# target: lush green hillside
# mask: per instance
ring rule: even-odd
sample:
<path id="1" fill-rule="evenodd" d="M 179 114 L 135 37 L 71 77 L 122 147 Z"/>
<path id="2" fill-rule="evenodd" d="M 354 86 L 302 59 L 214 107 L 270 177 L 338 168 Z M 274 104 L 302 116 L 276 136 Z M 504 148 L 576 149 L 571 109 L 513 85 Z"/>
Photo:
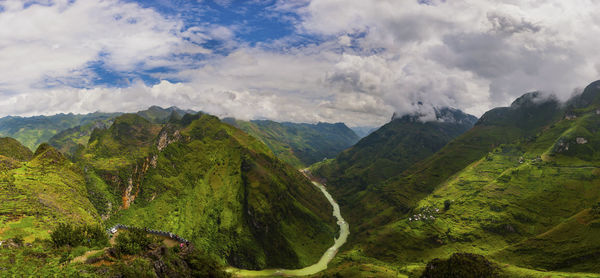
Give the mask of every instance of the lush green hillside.
<path id="1" fill-rule="evenodd" d="M 343 150 L 351 146 L 359 140 L 358 136 L 343 123 L 330 124 L 328 123 L 308 124 L 304 123 L 291 123 L 287 122 L 281 123 L 265 120 L 244 121 L 227 118 L 225 122 L 237 127 L 265 143 L 273 152 L 278 158 L 292 165 L 297 168 L 302 168 L 324 159 L 334 157 Z"/>
<path id="2" fill-rule="evenodd" d="M 361 140 L 354 146 L 338 155 L 335 159 L 320 164 L 312 170 L 316 175 L 326 178 L 330 184 L 343 186 L 345 190 L 355 191 L 364 189 L 368 185 L 378 183 L 398 174 L 415 163 L 433 154 L 454 138 L 471 128 L 477 119 L 474 117 L 452 109 L 446 108 L 436 112 L 439 121 L 422 122 L 416 115 L 406 115 L 402 117 L 394 117 L 390 122 Z M 442 121 L 443 117 L 450 117 L 450 120 Z"/>
<path id="3" fill-rule="evenodd" d="M 11 137 L 19 141 L 31 150 L 35 150 L 39 144 L 46 142 L 54 135 L 64 130 L 96 121 L 109 119 L 114 117 L 121 113 L 101 113 L 97 112 L 88 114 L 59 114 L 52 116 L 16 117 L 9 116 L 9 117 L 0 118 L 0 136 Z"/>
<path id="4" fill-rule="evenodd" d="M 94 129 L 107 129 L 112 123 L 114 119 L 109 117 L 108 119 L 98 120 L 89 123 L 64 130 L 59 132 L 48 140 L 49 144 L 56 148 L 61 152 L 69 156 L 72 156 L 85 148 Z"/>
<path id="5" fill-rule="evenodd" d="M 115 115 L 114 117 L 110 117 L 99 119 L 77 126 L 63 130 L 59 132 L 48 140 L 49 144 L 55 147 L 63 153 L 71 156 L 80 151 L 87 146 L 90 136 L 94 129 L 106 129 L 112 125 Z M 157 106 L 153 106 L 147 109 L 137 112 L 136 114 L 155 124 L 160 124 L 165 123 L 171 119 L 181 119 L 181 117 L 187 113 L 195 113 L 190 110 L 183 110 L 176 107 L 171 107 L 164 109 Z"/>
<path id="6" fill-rule="evenodd" d="M 465 252 L 483 255 L 501 265 L 501 274 L 510 277 L 569 276 L 564 272 L 586 272 L 599 273 L 600 258 L 598 248 L 598 203 L 600 195 L 600 90 L 597 83 L 592 83 L 582 94 L 563 106 L 551 98 L 543 98 L 535 93 L 525 95 L 515 101 L 511 107 L 494 109 L 484 115 L 473 128 L 428 158 L 417 163 L 399 175 L 351 194 L 345 191 L 342 184 L 329 183 L 339 197 L 354 230 L 349 251 L 341 257 L 355 257 L 354 261 L 405 266 L 401 272 L 411 276 L 421 272 L 425 262 L 438 258 L 447 258 L 455 252 Z M 548 273 L 539 270 L 560 271 Z"/>
<path id="7" fill-rule="evenodd" d="M 281 267 L 299 267 L 314 263 L 331 244 L 336 230 L 328 201 L 299 171 L 279 161 L 263 143 L 229 125 L 221 123 L 218 118 L 204 114 L 186 115 L 180 120 L 173 119 L 166 125 L 153 124 L 136 114 L 126 114 L 117 118 L 109 129 L 94 131 L 81 157 L 88 170 L 88 179 L 94 183 L 91 195 L 96 197 L 95 205 L 100 212 L 111 216 L 108 223 L 123 223 L 172 231 L 192 240 L 196 246 L 218 256 L 233 265 L 248 268 Z"/>
<path id="8" fill-rule="evenodd" d="M 49 238 L 47 230 L 55 226 L 60 222 L 97 223 L 100 219 L 93 205 L 89 201 L 83 173 L 57 150 L 46 144 L 41 144 L 30 161 L 23 161 L 0 155 L 0 203 L 0 240 L 6 239 L 19 235 L 30 241 L 36 238 Z M 21 149 L 25 146 L 14 146 Z"/>
<path id="9" fill-rule="evenodd" d="M 0 138 L 0 155 L 5 157 L 15 159 L 21 161 L 26 161 L 32 158 L 33 154 L 31 150 L 24 146 L 18 141 L 12 138 L 6 137 L 4 138 Z"/>

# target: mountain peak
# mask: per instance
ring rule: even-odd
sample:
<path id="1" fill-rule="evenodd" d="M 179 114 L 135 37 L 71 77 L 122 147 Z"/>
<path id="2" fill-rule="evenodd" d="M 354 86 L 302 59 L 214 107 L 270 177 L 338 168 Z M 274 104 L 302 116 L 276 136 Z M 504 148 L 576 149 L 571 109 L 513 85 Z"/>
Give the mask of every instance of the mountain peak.
<path id="1" fill-rule="evenodd" d="M 583 108 L 592 105 L 596 104 L 600 104 L 600 80 L 591 83 L 585 88 L 581 94 L 573 97 L 569 102 L 569 106 L 576 108 Z"/>
<path id="2" fill-rule="evenodd" d="M 412 113 L 400 115 L 394 111 L 391 121 L 397 120 L 411 122 L 421 121 L 422 122 L 429 122 L 434 121 L 450 123 L 468 124 L 473 125 L 477 122 L 477 118 L 475 116 L 462 112 L 461 110 L 449 107 L 433 107 L 433 111 L 423 111 L 423 110 Z"/>

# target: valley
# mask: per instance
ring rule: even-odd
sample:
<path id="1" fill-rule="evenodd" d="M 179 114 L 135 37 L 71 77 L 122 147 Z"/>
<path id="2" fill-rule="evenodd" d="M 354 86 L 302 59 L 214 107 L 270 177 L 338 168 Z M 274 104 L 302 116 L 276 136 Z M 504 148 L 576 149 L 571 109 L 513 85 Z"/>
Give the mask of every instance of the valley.
<path id="1" fill-rule="evenodd" d="M 304 277 L 458 277 L 599 277 L 600 167 L 600 82 L 595 82 L 566 102 L 528 92 L 505 107 L 493 108 L 478 119 L 454 108 L 436 108 L 435 120 L 422 121 L 420 114 L 394 115 L 389 122 L 360 140 L 345 124 L 301 124 L 223 119 L 201 112 L 155 107 L 136 113 L 124 113 L 60 131 L 47 143 L 42 143 L 33 151 L 13 138 L 0 138 L 0 242 L 0 272 L 11 277 L 33 272 L 42 276 L 129 277 L 170 277 L 178 273 L 184 276 L 245 277 L 297 276 Z M 144 228 L 168 231 L 187 241 L 183 245 L 164 240 L 163 234 L 147 233 Z M 109 241 L 105 230 L 120 223 L 136 228 L 120 231 Z"/>

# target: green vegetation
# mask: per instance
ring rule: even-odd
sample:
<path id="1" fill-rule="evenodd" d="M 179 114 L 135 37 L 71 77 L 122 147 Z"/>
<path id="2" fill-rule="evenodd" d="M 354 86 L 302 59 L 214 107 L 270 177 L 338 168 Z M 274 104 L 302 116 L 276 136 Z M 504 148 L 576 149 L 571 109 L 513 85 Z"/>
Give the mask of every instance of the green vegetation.
<path id="1" fill-rule="evenodd" d="M 67 245 L 73 247 L 84 245 L 88 247 L 102 247 L 108 243 L 108 238 L 105 231 L 98 225 L 87 225 L 75 226 L 69 223 L 61 223 L 51 232 L 50 236 L 51 240 L 55 247 L 61 247 Z"/>
<path id="2" fill-rule="evenodd" d="M 91 224 L 98 223 L 99 217 L 95 209 L 88 199 L 84 178 L 79 168 L 46 143 L 39 147 L 31 161 L 17 163 L 12 167 L 0 170 L 0 204 L 0 240 L 10 238 L 16 235 L 22 235 L 28 243 L 38 238 L 49 238 L 48 230 L 65 221 L 76 223 L 87 223 Z"/>
<path id="3" fill-rule="evenodd" d="M 90 148 L 84 152 L 85 159 L 106 182 L 122 190 L 124 203 L 129 209 L 120 211 L 109 219 L 109 223 L 126 223 L 137 226 L 158 228 L 171 231 L 192 240 L 197 247 L 214 254 L 234 265 L 248 268 L 281 267 L 296 267 L 314 263 L 331 244 L 335 228 L 330 211 L 321 209 L 329 206 L 327 201 L 315 187 L 295 169 L 277 160 L 265 145 L 234 127 L 221 123 L 216 117 L 199 114 L 185 116 L 179 121 L 171 122 L 155 132 L 151 124 L 142 119 L 127 115 L 117 118 L 111 128 L 90 138 Z M 121 124 L 129 124 L 128 130 L 136 134 L 118 133 Z M 98 163 L 103 160 L 116 161 L 115 156 L 126 162 L 116 165 L 112 163 Z M 154 134 L 154 143 L 148 143 L 149 134 Z M 128 149 L 132 144 L 139 147 Z"/>
<path id="4" fill-rule="evenodd" d="M 153 241 L 150 237 L 144 230 L 140 229 L 131 229 L 120 232 L 117 236 L 115 240 L 116 243 L 114 248 L 116 249 L 117 254 L 132 255 L 139 254 L 143 252 L 148 250 Z"/>
<path id="5" fill-rule="evenodd" d="M 165 124 L 170 120 L 178 120 L 182 118 L 186 114 L 194 114 L 197 112 L 190 110 L 183 110 L 176 107 L 170 107 L 165 109 L 157 106 L 152 106 L 146 110 L 143 110 L 136 113 L 138 115 L 153 123 L 161 124 Z"/>
<path id="6" fill-rule="evenodd" d="M 10 158 L 15 159 L 19 161 L 26 161 L 32 159 L 33 153 L 29 149 L 22 145 L 16 140 L 12 138 L 0 138 L 0 157 Z"/>
<path id="7" fill-rule="evenodd" d="M 10 137 L 16 139 L 31 150 L 36 149 L 38 145 L 49 140 L 54 135 L 66 129 L 88 124 L 97 121 L 103 121 L 115 117 L 121 113 L 101 113 L 97 112 L 88 114 L 59 114 L 52 116 L 16 117 L 8 117 L 0 118 L 0 136 Z"/>
<path id="8" fill-rule="evenodd" d="M 330 124 L 326 123 L 311 124 L 299 123 L 291 123 L 287 122 L 281 123 L 265 120 L 244 121 L 227 118 L 225 122 L 237 127 L 265 143 L 273 152 L 278 158 L 288 163 L 297 168 L 302 168 L 324 159 L 334 157 L 345 149 L 351 146 L 359 140 L 357 135 L 343 123 Z"/>
<path id="9" fill-rule="evenodd" d="M 509 277 L 597 277 L 593 273 L 600 273 L 598 230 L 599 224 L 597 206 L 600 199 L 600 128 L 600 90 L 591 84 L 583 94 L 562 107 L 554 99 L 541 99 L 537 93 L 527 94 L 515 101 L 511 107 L 494 109 L 485 114 L 473 128 L 457 138 L 433 155 L 418 162 L 398 175 L 371 183 L 360 183 L 364 188 L 348 187 L 334 179 L 328 179 L 328 184 L 339 201 L 353 231 L 345 254 L 360 253 L 355 259 L 361 266 L 373 259 L 389 269 L 399 268 L 400 272 L 412 277 L 429 272 L 425 262 L 440 258 L 434 268 L 440 270 L 451 261 L 455 251 L 479 254 L 499 266 L 498 275 Z M 327 165 L 315 165 L 313 173 L 325 173 L 325 178 L 337 172 L 327 172 Z"/>
<path id="10" fill-rule="evenodd" d="M 483 256 L 469 253 L 455 253 L 448 260 L 435 259 L 428 263 L 421 277 L 422 278 L 484 278 L 499 277 L 499 267 L 486 259 Z"/>

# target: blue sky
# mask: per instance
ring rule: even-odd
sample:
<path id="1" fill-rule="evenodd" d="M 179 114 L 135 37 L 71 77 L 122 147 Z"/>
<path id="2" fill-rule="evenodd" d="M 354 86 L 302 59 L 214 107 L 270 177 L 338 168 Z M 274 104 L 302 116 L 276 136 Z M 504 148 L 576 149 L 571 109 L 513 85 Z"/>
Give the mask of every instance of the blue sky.
<path id="1" fill-rule="evenodd" d="M 558 0 L 539 1 L 427 0 L 255 0 L 251 1 L 159 0 L 140 1 L 126 0 L 1 0 L 0 5 L 0 116 L 50 114 L 65 112 L 84 113 L 98 111 L 136 111 L 152 105 L 169 106 L 201 110 L 223 117 L 231 116 L 243 119 L 265 118 L 280 121 L 309 122 L 344 122 L 352 126 L 379 125 L 388 121 L 393 113 L 420 113 L 426 121 L 432 115 L 435 107 L 450 106 L 478 116 L 493 107 L 506 105 L 525 92 L 537 90 L 566 99 L 600 75 L 600 53 L 596 50 L 600 42 L 600 21 L 594 13 L 600 6 L 595 0 L 585 0 L 574 3 Z"/>
<path id="2" fill-rule="evenodd" d="M 152 9 L 157 11 L 166 17 L 182 21 L 182 30 L 200 26 L 219 26 L 228 28 L 234 32 L 232 40 L 239 44 L 243 44 L 253 47 L 259 44 L 297 35 L 294 24 L 298 19 L 297 14 L 287 11 L 275 11 L 277 5 L 276 1 L 195 1 L 183 0 L 171 1 L 161 0 L 137 1 L 130 1 L 142 7 Z M 127 87 L 134 79 L 139 79 L 148 85 L 153 85 L 158 83 L 162 80 L 157 78 L 152 74 L 174 72 L 173 68 L 160 66 L 149 69 L 120 72 L 112 70 L 100 61 L 89 64 L 91 68 L 97 76 L 91 84 L 86 84 L 86 86 L 102 85 L 116 87 Z M 220 38 L 213 38 L 197 44 L 217 55 L 227 55 L 236 48 Z M 303 34 L 303 40 L 290 45 L 295 46 L 304 42 L 304 40 L 315 41 L 319 38 Z M 201 61 L 207 58 L 206 55 L 191 55 L 187 58 Z M 163 78 L 171 82 L 182 81 L 175 78 Z M 194 67 L 194 63 L 190 63 L 189 67 Z"/>

